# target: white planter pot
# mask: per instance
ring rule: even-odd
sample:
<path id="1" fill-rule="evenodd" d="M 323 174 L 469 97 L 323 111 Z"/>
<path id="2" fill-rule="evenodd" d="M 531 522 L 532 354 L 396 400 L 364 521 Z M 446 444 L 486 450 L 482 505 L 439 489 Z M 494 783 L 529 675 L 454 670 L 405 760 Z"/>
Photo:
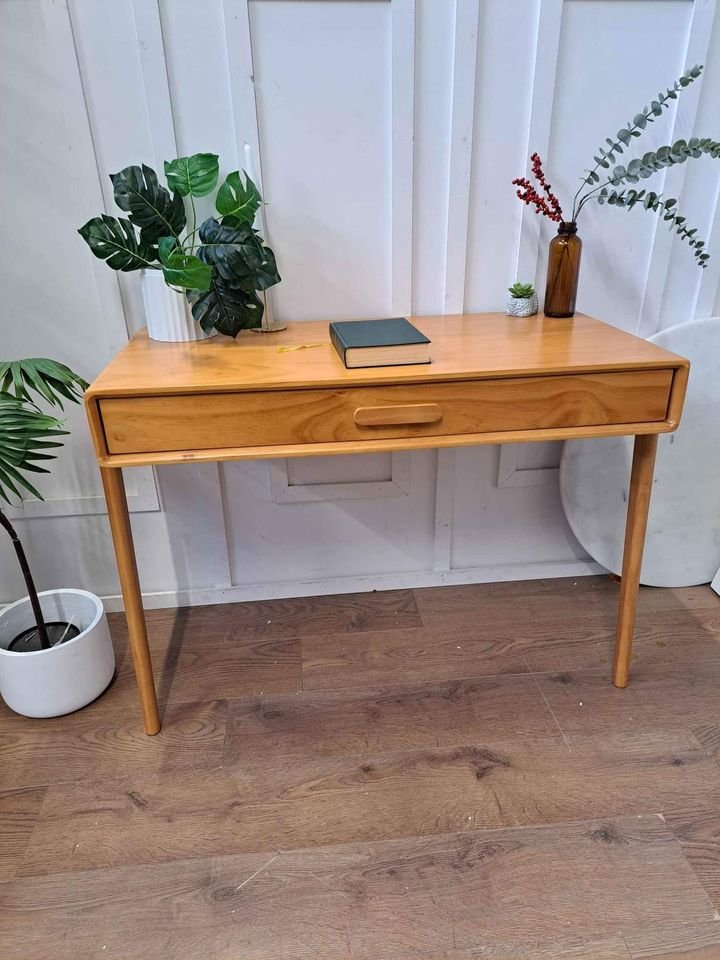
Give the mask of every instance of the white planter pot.
<path id="1" fill-rule="evenodd" d="M 35 624 L 29 598 L 24 598 L 0 610 L 0 694 L 8 706 L 17 713 L 30 717 L 48 717 L 64 715 L 83 707 L 98 697 L 107 687 L 113 676 L 115 665 L 114 653 L 103 605 L 98 597 L 88 592 L 75 589 L 61 589 L 42 592 L 39 596 L 44 618 L 48 621 L 71 622 L 82 631 L 73 639 L 47 650 L 21 653 L 9 652 L 7 648 L 17 634 Z"/>
<path id="2" fill-rule="evenodd" d="M 141 270 L 141 286 L 148 334 L 151 339 L 168 342 L 178 342 L 202 340 L 208 337 L 193 317 L 190 306 L 184 294 L 178 292 L 166 284 L 162 270 Z"/>
<path id="3" fill-rule="evenodd" d="M 525 298 L 517 298 L 510 296 L 507 301 L 506 314 L 510 316 L 521 317 L 525 317 L 533 315 L 538 312 L 538 299 L 535 293 L 531 297 Z"/>

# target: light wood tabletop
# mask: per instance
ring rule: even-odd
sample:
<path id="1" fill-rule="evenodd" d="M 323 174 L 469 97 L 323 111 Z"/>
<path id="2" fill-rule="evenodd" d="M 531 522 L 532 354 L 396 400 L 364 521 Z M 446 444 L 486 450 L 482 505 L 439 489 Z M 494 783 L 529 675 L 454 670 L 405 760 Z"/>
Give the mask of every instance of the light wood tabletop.
<path id="1" fill-rule="evenodd" d="M 271 335 L 243 334 L 235 340 L 223 336 L 192 343 L 156 343 L 142 330 L 122 349 L 86 392 L 86 408 L 105 489 L 147 733 L 156 733 L 159 721 L 121 468 L 154 464 L 336 454 L 542 440 L 632 435 L 635 439 L 613 680 L 618 687 L 627 684 L 637 593 L 658 434 L 674 430 L 679 423 L 689 371 L 688 361 L 615 327 L 581 314 L 570 320 L 485 314 L 409 318 L 431 341 L 431 364 L 347 370 L 330 342 L 327 322 L 290 323 L 285 331 Z"/>

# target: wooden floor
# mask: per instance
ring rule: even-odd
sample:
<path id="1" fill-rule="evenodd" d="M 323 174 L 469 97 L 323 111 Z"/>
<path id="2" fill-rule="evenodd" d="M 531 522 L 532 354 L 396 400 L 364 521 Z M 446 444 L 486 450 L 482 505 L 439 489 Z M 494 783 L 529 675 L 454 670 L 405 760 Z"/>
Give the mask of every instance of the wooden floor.
<path id="1" fill-rule="evenodd" d="M 5 960 L 351 960 L 719 960 L 720 944 L 720 599 L 707 588 L 641 591 L 632 683 L 624 692 L 608 683 L 618 585 L 599 578 L 424 589 L 152 612 L 148 617 L 165 727 L 155 739 L 143 735 L 121 617 L 111 617 L 118 655 L 117 678 L 104 696 L 83 711 L 55 720 L 29 721 L 0 706 L 0 955 Z"/>

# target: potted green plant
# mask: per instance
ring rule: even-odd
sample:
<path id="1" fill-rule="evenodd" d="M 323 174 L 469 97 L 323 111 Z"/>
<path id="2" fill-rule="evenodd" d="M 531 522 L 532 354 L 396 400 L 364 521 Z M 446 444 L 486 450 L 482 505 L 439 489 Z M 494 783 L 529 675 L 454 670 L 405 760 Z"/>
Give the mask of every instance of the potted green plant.
<path id="1" fill-rule="evenodd" d="M 250 177 L 237 171 L 229 173 L 217 191 L 215 205 L 216 214 L 198 225 L 195 199 L 209 196 L 216 188 L 219 175 L 219 160 L 216 154 L 204 153 L 168 161 L 164 166 L 168 188 L 160 184 L 156 172 L 148 166 L 128 166 L 111 177 L 116 205 L 129 216 L 117 218 L 104 214 L 88 221 L 78 230 L 94 254 L 114 269 L 122 272 L 140 271 L 149 337 L 167 341 L 193 340 L 218 332 L 234 337 L 243 329 L 260 328 L 265 305 L 259 294 L 280 281 L 274 254 L 253 225 L 262 197 Z"/>
<path id="2" fill-rule="evenodd" d="M 507 301 L 506 310 L 506 314 L 510 316 L 521 317 L 526 317 L 536 314 L 538 310 L 538 301 L 534 286 L 530 283 L 515 282 L 508 290 L 510 295 Z"/>
<path id="3" fill-rule="evenodd" d="M 0 526 L 9 534 L 29 595 L 0 610 L 0 695 L 15 712 L 32 717 L 58 716 L 80 708 L 95 699 L 111 682 L 115 665 L 113 649 L 102 602 L 92 593 L 74 588 L 37 591 L 21 541 L 7 514 L 0 508 Z M 77 402 L 88 384 L 68 367 L 47 358 L 0 363 L 0 500 L 10 504 L 13 497 L 21 498 L 23 491 L 43 499 L 26 475 L 49 472 L 42 464 L 55 456 L 50 451 L 63 445 L 57 438 L 67 434 L 61 421 L 42 410 L 35 398 L 53 408 L 63 409 L 63 400 Z"/>
<path id="4" fill-rule="evenodd" d="M 704 241 L 697 237 L 697 229 L 690 228 L 677 209 L 677 200 L 645 189 L 636 190 L 634 185 L 673 165 L 704 156 L 720 159 L 720 142 L 707 138 L 681 139 L 630 159 L 625 165 L 617 164 L 617 157 L 630 149 L 636 138 L 677 99 L 678 95 L 702 75 L 703 65 L 696 65 L 684 73 L 671 88 L 661 92 L 612 138 L 608 137 L 593 158 L 594 166 L 585 171 L 573 200 L 569 220 L 544 174 L 542 160 L 538 153 L 531 154 L 532 172 L 539 190 L 525 176 L 512 180 L 520 200 L 534 207 L 536 213 L 558 223 L 558 234 L 550 244 L 544 311 L 548 317 L 569 317 L 574 315 L 582 247 L 577 231 L 577 218 L 590 201 L 630 210 L 637 207 L 656 214 L 689 245 L 699 266 L 705 268 L 709 259 Z"/>

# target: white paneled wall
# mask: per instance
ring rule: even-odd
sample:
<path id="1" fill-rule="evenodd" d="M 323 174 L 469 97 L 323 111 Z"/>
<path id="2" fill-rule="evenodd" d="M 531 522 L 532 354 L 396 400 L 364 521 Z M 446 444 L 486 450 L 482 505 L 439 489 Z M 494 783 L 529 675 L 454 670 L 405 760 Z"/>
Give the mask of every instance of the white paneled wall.
<path id="1" fill-rule="evenodd" d="M 101 209 L 114 209 L 108 173 L 141 161 L 162 169 L 162 160 L 202 150 L 220 153 L 223 173 L 240 166 L 249 143 L 267 202 L 267 230 L 284 279 L 271 295 L 274 314 L 285 321 L 503 309 L 506 288 L 515 278 L 542 280 L 549 228 L 517 202 L 511 184 L 535 148 L 544 156 L 556 192 L 569 197 L 597 147 L 690 64 L 707 62 L 706 73 L 644 137 L 648 146 L 694 133 L 719 137 L 720 31 L 715 0 L 203 0 L 0 0 L 0 107 L 4 144 L 0 162 L 2 357 L 48 354 L 70 363 L 90 380 L 143 319 L 136 276 L 118 277 L 93 258 L 74 230 Z M 262 463 L 181 466 L 126 472 L 143 587 L 149 604 L 158 605 L 518 577 L 581 574 L 595 570 L 564 523 L 557 488 L 558 443 L 526 446 Z M 720 311 L 720 164 L 706 160 L 668 171 L 666 187 L 709 240 L 716 255 L 705 272 L 647 213 L 588 207 L 579 230 L 585 242 L 579 308 L 641 334 Z M 79 585 L 116 599 L 117 585 L 104 506 L 81 411 L 71 410 L 72 436 L 44 490 L 47 500 L 12 508 L 42 586 Z M 20 595 L 20 579 L 7 545 L 0 550 L 0 603 Z"/>

